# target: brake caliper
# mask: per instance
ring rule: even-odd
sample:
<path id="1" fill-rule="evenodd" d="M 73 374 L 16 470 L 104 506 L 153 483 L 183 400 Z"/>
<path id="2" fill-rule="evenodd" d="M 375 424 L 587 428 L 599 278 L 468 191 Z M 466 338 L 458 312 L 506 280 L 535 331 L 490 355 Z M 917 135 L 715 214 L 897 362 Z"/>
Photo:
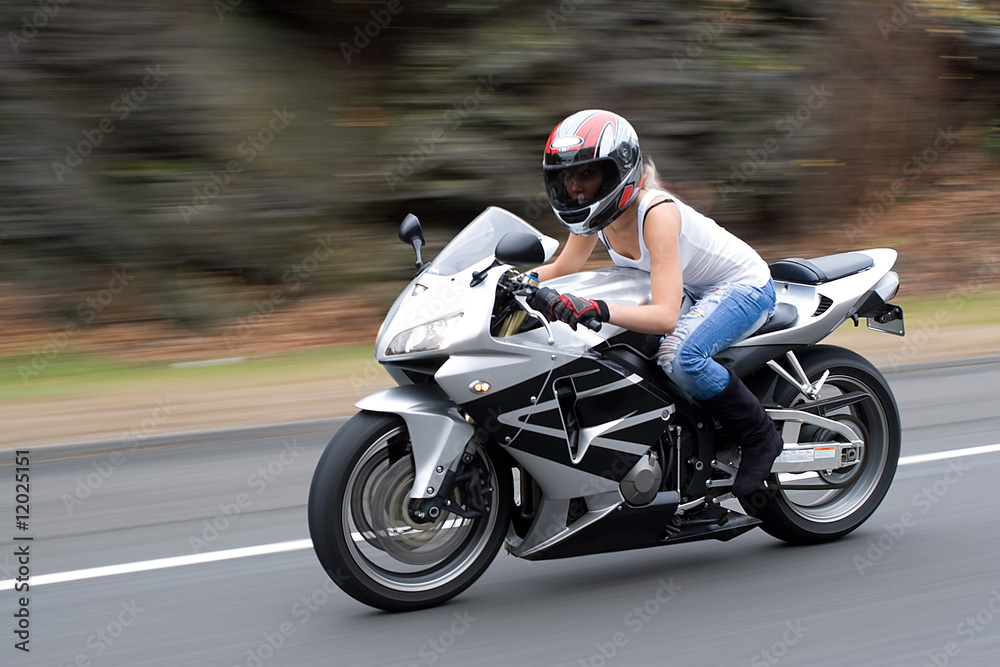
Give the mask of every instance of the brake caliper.
<path id="1" fill-rule="evenodd" d="M 447 472 L 437 495 L 431 498 L 411 500 L 409 508 L 411 516 L 417 523 L 427 523 L 435 521 L 440 515 L 441 511 L 447 511 L 458 516 L 468 519 L 478 518 L 488 511 L 488 505 L 483 493 L 486 482 L 483 478 L 479 465 L 473 465 L 459 473 L 452 471 Z M 460 489 L 460 497 L 465 498 L 465 505 L 460 505 L 454 497 L 454 491 L 456 487 Z"/>

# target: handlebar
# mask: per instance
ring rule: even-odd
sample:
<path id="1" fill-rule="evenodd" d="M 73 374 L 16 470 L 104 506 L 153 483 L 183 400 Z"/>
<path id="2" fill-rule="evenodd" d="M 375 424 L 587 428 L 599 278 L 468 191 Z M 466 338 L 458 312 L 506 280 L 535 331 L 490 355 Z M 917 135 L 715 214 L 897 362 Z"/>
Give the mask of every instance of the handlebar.
<path id="1" fill-rule="evenodd" d="M 508 287 L 513 288 L 515 295 L 521 295 L 528 306 L 541 317 L 542 321 L 547 324 L 549 320 L 545 315 L 545 307 L 541 304 L 534 303 L 534 298 L 536 294 L 540 289 L 536 284 L 528 284 L 504 278 L 507 282 Z M 602 322 L 592 316 L 584 320 L 580 320 L 578 323 L 595 332 L 599 332 L 602 327 Z M 553 294 L 557 294 L 551 290 L 547 290 Z"/>

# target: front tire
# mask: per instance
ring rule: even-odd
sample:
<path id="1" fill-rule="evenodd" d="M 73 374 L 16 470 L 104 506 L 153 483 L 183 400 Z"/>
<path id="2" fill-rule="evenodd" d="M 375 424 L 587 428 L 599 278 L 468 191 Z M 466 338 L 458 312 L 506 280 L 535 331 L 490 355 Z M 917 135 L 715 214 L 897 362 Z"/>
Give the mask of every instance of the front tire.
<path id="1" fill-rule="evenodd" d="M 405 422 L 397 415 L 364 411 L 356 415 L 334 436 L 321 457 L 313 477 L 308 504 L 309 530 L 318 559 L 336 584 L 359 602 L 388 611 L 407 611 L 438 605 L 462 592 L 482 574 L 494 558 L 506 534 L 510 515 L 511 477 L 508 470 L 495 466 L 487 445 L 479 445 L 463 469 L 477 468 L 485 509 L 480 517 L 467 519 L 444 510 L 432 523 L 416 523 L 409 515 L 409 494 L 414 476 L 414 461 Z M 468 502 L 466 491 L 457 484 L 451 500 L 463 506 Z"/>
<path id="2" fill-rule="evenodd" d="M 830 419 L 839 421 L 855 431 L 865 443 L 863 457 L 858 465 L 822 473 L 810 473 L 814 480 L 803 480 L 804 475 L 773 474 L 768 478 L 767 486 L 740 501 L 747 513 L 762 520 L 762 530 L 786 542 L 799 545 L 823 543 L 837 539 L 856 529 L 874 512 L 886 494 L 894 476 L 900 452 L 901 429 L 898 409 L 888 384 L 876 368 L 863 358 L 849 350 L 828 346 L 818 346 L 801 355 L 800 361 L 807 376 L 814 383 L 828 369 L 830 374 L 819 396 L 820 400 L 856 391 L 864 391 L 872 397 L 825 415 Z M 812 401 L 780 377 L 774 393 L 774 401 L 781 406 L 793 408 Z M 799 441 L 830 439 L 831 433 L 820 430 L 810 433 L 803 429 Z M 797 491 L 785 487 L 794 485 L 800 487 Z M 802 489 L 815 485 L 816 490 Z"/>

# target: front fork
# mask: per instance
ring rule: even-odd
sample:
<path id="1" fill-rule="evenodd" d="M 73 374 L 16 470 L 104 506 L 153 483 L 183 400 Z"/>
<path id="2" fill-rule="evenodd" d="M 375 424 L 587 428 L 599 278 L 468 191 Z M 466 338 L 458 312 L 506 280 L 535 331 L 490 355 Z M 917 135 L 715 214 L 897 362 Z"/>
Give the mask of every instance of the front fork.
<path id="1" fill-rule="evenodd" d="M 355 404 L 359 409 L 399 415 L 406 423 L 413 453 L 415 469 L 414 482 L 409 495 L 410 499 L 427 499 L 437 495 L 449 470 L 456 470 L 462 456 L 474 435 L 475 429 L 462 417 L 455 404 L 439 386 L 427 384 L 398 386 L 378 392 L 362 399 Z"/>
<path id="2" fill-rule="evenodd" d="M 480 467 L 474 464 L 474 454 L 469 450 L 462 455 L 461 470 L 448 469 L 438 493 L 432 498 L 410 500 L 408 508 L 412 518 L 419 523 L 433 522 L 439 517 L 442 511 L 446 511 L 467 519 L 479 518 L 487 509 L 487 503 L 483 494 L 484 488 L 489 483 L 489 479 L 484 479 Z M 461 505 L 453 495 L 456 488 L 461 490 L 465 505 Z M 474 452 L 475 439 L 469 445 Z"/>
<path id="3" fill-rule="evenodd" d="M 480 515 L 486 505 L 482 495 L 483 482 L 478 465 L 471 465 L 477 445 L 476 430 L 462 417 L 455 404 L 439 386 L 427 384 L 393 387 L 361 399 L 354 405 L 363 410 L 395 414 L 403 418 L 408 430 L 414 462 L 414 481 L 409 494 L 409 511 L 412 519 L 420 523 L 433 522 L 444 510 L 466 518 L 473 518 Z M 460 506 L 454 499 L 454 488 L 462 489 L 467 507 Z"/>

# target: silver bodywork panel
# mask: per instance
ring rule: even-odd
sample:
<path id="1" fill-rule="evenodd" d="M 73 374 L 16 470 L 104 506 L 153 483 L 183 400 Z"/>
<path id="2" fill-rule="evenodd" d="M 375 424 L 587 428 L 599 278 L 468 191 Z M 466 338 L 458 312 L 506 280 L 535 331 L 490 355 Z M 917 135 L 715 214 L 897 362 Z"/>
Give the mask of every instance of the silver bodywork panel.
<path id="1" fill-rule="evenodd" d="M 453 400 L 435 385 L 422 384 L 393 387 L 365 397 L 355 404 L 359 409 L 400 415 L 406 423 L 411 443 L 415 466 L 415 479 L 409 498 L 427 498 L 435 495 L 447 471 L 457 463 L 474 434 L 474 429 L 460 414 Z"/>
<path id="2" fill-rule="evenodd" d="M 796 323 L 789 328 L 749 338 L 737 343 L 731 347 L 741 347 L 792 343 L 797 344 L 815 344 L 837 329 L 845 320 L 856 313 L 867 293 L 877 285 L 890 270 L 897 257 L 896 250 L 883 248 L 856 251 L 871 256 L 875 263 L 871 268 L 843 278 L 818 285 L 812 285 L 775 281 L 776 300 L 794 305 L 799 313 Z M 823 296 L 830 302 L 825 309 L 820 309 Z"/>
<path id="3" fill-rule="evenodd" d="M 603 518 L 623 504 L 625 500 L 617 489 L 611 492 L 586 497 L 588 511 L 571 525 L 567 527 L 567 516 L 570 500 L 566 498 L 552 499 L 543 498 L 537 510 L 536 519 L 527 535 L 522 539 L 517 538 L 512 529 L 508 532 L 507 548 L 508 552 L 518 557 L 525 558 L 549 548 Z"/>

